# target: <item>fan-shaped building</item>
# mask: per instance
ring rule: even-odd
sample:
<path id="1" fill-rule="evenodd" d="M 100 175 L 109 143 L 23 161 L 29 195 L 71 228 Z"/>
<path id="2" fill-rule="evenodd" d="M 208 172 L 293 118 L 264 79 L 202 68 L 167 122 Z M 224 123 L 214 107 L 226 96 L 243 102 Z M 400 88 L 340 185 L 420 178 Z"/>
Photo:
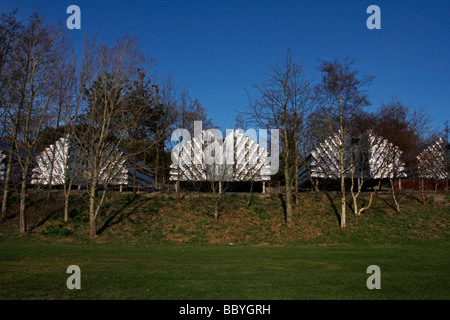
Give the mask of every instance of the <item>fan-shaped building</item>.
<path id="1" fill-rule="evenodd" d="M 345 137 L 344 145 L 344 167 L 346 179 L 373 179 L 371 180 L 405 177 L 405 166 L 401 160 L 402 152 L 399 148 L 384 138 L 379 136 L 371 130 L 369 130 L 358 137 Z M 317 181 L 322 180 L 339 180 L 341 170 L 340 161 L 340 154 L 341 138 L 339 134 L 336 135 L 325 140 L 312 150 L 303 169 L 299 173 L 299 183 L 300 185 L 314 179 Z"/>
<path id="2" fill-rule="evenodd" d="M 248 137 L 240 130 L 233 130 L 222 140 L 217 138 L 211 130 L 203 130 L 201 134 L 175 147 L 172 153 L 172 161 L 170 173 L 170 180 L 190 183 L 195 182 L 209 182 L 214 181 L 232 184 L 254 182 L 261 183 L 262 188 L 262 192 L 265 192 L 265 182 L 270 180 L 270 164 L 267 150 Z"/>
<path id="3" fill-rule="evenodd" d="M 72 185 L 84 185 L 88 182 L 91 175 L 86 159 L 89 155 L 82 155 L 81 150 L 74 142 L 70 142 L 67 136 L 59 138 L 54 144 L 49 146 L 36 157 L 37 164 L 33 171 L 31 184 L 49 185 L 50 184 L 54 186 L 66 184 L 72 178 Z M 101 173 L 99 182 L 102 184 L 107 182 L 108 186 L 131 187 L 134 183 L 134 167 L 132 163 L 131 156 L 123 150 L 116 150 L 111 153 L 110 160 L 105 163 L 101 172 L 106 172 L 107 168 L 113 174 L 107 178 L 105 173 Z M 136 164 L 136 186 L 143 189 L 154 189 L 153 171 L 139 160 Z"/>

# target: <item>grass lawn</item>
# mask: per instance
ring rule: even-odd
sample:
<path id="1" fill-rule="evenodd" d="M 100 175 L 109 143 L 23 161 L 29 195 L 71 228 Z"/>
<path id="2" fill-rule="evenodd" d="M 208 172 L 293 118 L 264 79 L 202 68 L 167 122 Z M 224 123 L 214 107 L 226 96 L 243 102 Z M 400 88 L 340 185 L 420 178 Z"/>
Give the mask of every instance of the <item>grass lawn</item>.
<path id="1" fill-rule="evenodd" d="M 255 197 L 249 207 L 248 195 L 231 195 L 226 199 L 229 203 L 217 223 L 209 216 L 200 196 L 186 197 L 179 206 L 172 197 L 160 195 L 133 199 L 128 195 L 113 195 L 109 197 L 98 225 L 98 238 L 89 239 L 89 225 L 84 202 L 74 204 L 69 226 L 74 227 L 71 235 L 43 234 L 54 223 L 62 223 L 60 198 L 54 193 L 51 198 L 30 198 L 28 214 L 29 231 L 25 234 L 18 233 L 18 215 L 13 213 L 6 223 L 0 224 L 0 299 L 116 299 L 227 300 L 380 299 L 436 300 L 450 298 L 450 237 L 449 195 L 436 194 L 425 207 L 412 196 L 403 196 L 401 213 L 396 213 L 389 205 L 389 198 L 381 196 L 375 199 L 372 208 L 359 217 L 349 214 L 345 231 L 339 228 L 333 201 L 340 201 L 323 194 L 302 194 L 294 215 L 294 227 L 289 230 L 285 226 L 280 199 L 275 195 Z M 81 268 L 81 290 L 68 290 L 66 284 L 69 275 L 65 271 L 70 264 Z M 365 284 L 369 276 L 366 271 L 371 264 L 381 268 L 381 290 L 369 290 Z M 13 200 L 11 206 L 12 213 L 17 205 Z"/>
<path id="2" fill-rule="evenodd" d="M 50 244 L 2 241 L 0 245 L 0 299 L 202 299 L 254 299 L 283 300 L 296 299 L 450 299 L 449 246 L 437 243 L 398 245 L 357 245 L 315 246 L 311 245 L 262 247 L 254 246 L 208 245 L 194 246 L 190 245 L 117 246 L 57 243 Z M 66 267 L 75 264 L 81 268 L 81 290 L 69 290 L 66 286 Z M 366 272 L 368 265 L 378 265 L 381 270 L 381 290 L 369 290 L 366 286 L 366 281 L 369 276 Z"/>

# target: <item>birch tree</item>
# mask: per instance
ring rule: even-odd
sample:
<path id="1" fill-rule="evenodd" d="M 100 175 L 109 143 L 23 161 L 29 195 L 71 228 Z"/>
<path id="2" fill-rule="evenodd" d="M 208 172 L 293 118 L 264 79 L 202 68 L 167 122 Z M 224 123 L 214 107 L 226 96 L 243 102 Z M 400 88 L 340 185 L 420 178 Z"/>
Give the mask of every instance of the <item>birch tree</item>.
<path id="1" fill-rule="evenodd" d="M 319 101 L 325 112 L 324 116 L 327 120 L 328 130 L 331 136 L 338 136 L 336 147 L 339 158 L 339 173 L 341 201 L 340 225 L 342 229 L 346 226 L 346 188 L 345 181 L 348 168 L 346 168 L 346 146 L 345 141 L 349 132 L 349 123 L 353 114 L 362 108 L 369 105 L 368 97 L 364 89 L 373 82 L 373 76 L 368 76 L 360 75 L 354 68 L 354 60 L 345 57 L 342 61 L 337 60 L 331 61 L 322 61 L 319 66 L 319 69 L 322 74 L 321 80 L 316 87 L 316 94 Z"/>

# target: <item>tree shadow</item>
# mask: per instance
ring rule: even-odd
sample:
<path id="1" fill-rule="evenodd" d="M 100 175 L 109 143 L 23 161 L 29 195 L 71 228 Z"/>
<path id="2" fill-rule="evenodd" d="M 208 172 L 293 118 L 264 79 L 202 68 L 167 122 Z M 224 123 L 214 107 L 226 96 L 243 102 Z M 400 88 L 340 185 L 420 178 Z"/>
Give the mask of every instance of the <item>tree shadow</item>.
<path id="1" fill-rule="evenodd" d="M 43 219 L 42 219 L 35 225 L 29 228 L 29 230 L 30 232 L 40 227 L 46 223 L 51 218 L 57 214 L 54 212 L 47 214 Z"/>
<path id="2" fill-rule="evenodd" d="M 130 215 L 134 213 L 137 209 L 141 207 L 150 200 L 150 198 L 146 198 L 143 200 L 131 210 L 128 210 L 126 214 L 123 214 L 126 209 L 130 207 L 134 203 L 135 203 L 138 198 L 137 197 L 129 200 L 121 207 L 108 217 L 101 228 L 97 231 L 97 235 L 100 235 L 109 228 L 120 223 L 121 222 L 130 217 Z"/>
<path id="3" fill-rule="evenodd" d="M 392 197 L 384 198 L 386 197 L 377 197 L 377 199 L 381 199 L 385 205 L 394 210 L 394 211 L 398 211 L 397 210 L 395 203 L 392 199 Z M 415 199 L 418 200 L 420 203 L 420 200 L 419 199 Z M 400 201 L 400 199 L 399 199 L 396 201 Z"/>
<path id="4" fill-rule="evenodd" d="M 341 215 L 340 215 L 338 210 L 335 204 L 334 203 L 333 199 L 330 193 L 326 192 L 324 193 L 329 201 L 335 215 L 337 219 L 338 224 L 340 227 L 341 223 Z"/>
<path id="5" fill-rule="evenodd" d="M 48 214 L 42 218 L 34 225 L 29 227 L 29 231 L 32 231 L 42 226 L 47 222 L 54 216 L 58 216 L 63 208 L 63 207 L 56 205 L 58 206 L 52 206 L 53 210 L 50 210 Z M 33 207 L 41 207 L 45 208 L 55 202 L 55 198 L 49 197 L 44 197 L 34 201 L 32 205 L 28 205 L 26 209 Z M 15 214 L 19 216 L 19 213 Z"/>
<path id="6" fill-rule="evenodd" d="M 282 194 L 280 193 L 279 192 L 278 196 L 280 200 L 282 206 L 283 212 L 285 219 L 286 221 L 287 215 L 287 210 L 286 203 L 284 199 Z"/>

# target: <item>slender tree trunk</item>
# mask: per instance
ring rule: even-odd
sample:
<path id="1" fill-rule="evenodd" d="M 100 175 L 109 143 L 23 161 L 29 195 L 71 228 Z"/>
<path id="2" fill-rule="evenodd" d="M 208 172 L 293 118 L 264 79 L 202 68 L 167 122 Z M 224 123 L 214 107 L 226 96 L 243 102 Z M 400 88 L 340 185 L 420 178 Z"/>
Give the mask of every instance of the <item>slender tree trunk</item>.
<path id="1" fill-rule="evenodd" d="M 19 123 L 19 118 L 21 114 L 21 109 L 23 108 L 20 108 L 17 116 L 15 120 L 13 131 L 13 137 L 12 137 L 14 141 L 12 142 L 10 147 L 7 161 L 7 165 L 5 175 L 5 176 L 2 205 L 1 210 L 1 214 L 4 222 L 7 218 L 7 209 L 8 211 L 7 205 L 9 193 L 12 166 L 14 155 L 14 143 L 16 138 L 17 140 L 17 130 Z M 21 102 L 22 104 L 23 102 L 23 97 Z"/>
<path id="2" fill-rule="evenodd" d="M 22 175 L 21 189 L 20 198 L 20 204 L 19 215 L 20 219 L 19 224 L 19 229 L 21 233 L 25 233 L 26 231 L 27 226 L 26 211 L 26 203 L 27 183 L 27 172 L 23 170 Z"/>
<path id="3" fill-rule="evenodd" d="M 339 149 L 340 157 L 340 179 L 341 201 L 341 219 L 340 224 L 341 228 L 345 228 L 346 226 L 346 200 L 345 179 L 345 172 L 344 151 L 344 137 L 342 133 L 341 132 L 341 137 L 342 143 L 340 151 Z"/>
<path id="4" fill-rule="evenodd" d="M 214 219 L 216 223 L 219 219 L 219 200 L 216 200 L 215 206 L 214 209 Z"/>
<path id="5" fill-rule="evenodd" d="M 354 213 L 357 217 L 359 214 L 358 206 L 357 202 L 357 199 L 359 195 L 359 193 L 358 191 L 355 195 L 354 188 L 354 180 L 352 175 L 351 192 L 353 203 L 353 207 Z"/>
<path id="6" fill-rule="evenodd" d="M 158 189 L 159 177 L 158 173 L 159 171 L 159 147 L 157 143 L 156 148 L 156 153 L 155 166 L 154 170 L 155 174 L 155 187 L 156 191 Z"/>
<path id="7" fill-rule="evenodd" d="M 137 166 L 136 157 L 136 150 L 135 148 L 135 152 L 133 156 L 133 192 L 132 190 L 133 197 L 136 197 L 137 193 L 137 189 L 136 182 L 137 182 L 136 175 Z"/>
<path id="8" fill-rule="evenodd" d="M 70 183 L 66 190 L 66 188 L 65 187 L 65 192 L 64 197 L 65 195 L 64 208 L 64 221 L 67 222 L 69 221 L 69 200 L 71 189 L 71 185 Z"/>
<path id="9" fill-rule="evenodd" d="M 90 188 L 89 208 L 90 224 L 90 238 L 92 238 L 96 237 L 97 233 L 96 226 L 96 214 L 95 201 L 97 190 L 97 184 L 95 180 L 96 180 L 95 178 Z"/>
<path id="10" fill-rule="evenodd" d="M 12 159 L 13 155 L 12 154 L 12 150 L 10 150 L 10 151 L 7 162 L 7 169 L 6 167 L 4 186 L 2 201 L 1 213 L 3 222 L 4 221 L 6 221 L 7 217 L 7 205 L 9 193 L 10 180 L 11 172 Z"/>
<path id="11" fill-rule="evenodd" d="M 345 175 L 342 175 L 341 178 L 341 194 L 342 192 L 341 199 L 341 228 L 345 228 L 346 226 L 346 203 L 345 184 Z"/>
<path id="12" fill-rule="evenodd" d="M 340 137 L 341 135 L 341 143 L 339 152 L 340 156 L 340 178 L 341 200 L 341 219 L 340 224 L 341 228 L 345 228 L 346 226 L 346 200 L 345 179 L 345 161 L 344 157 L 345 145 L 345 135 L 343 130 L 342 119 L 342 115 L 341 117 L 340 124 L 341 132 Z"/>
<path id="13" fill-rule="evenodd" d="M 293 226 L 293 219 L 292 214 L 293 216 L 292 207 L 292 193 L 288 169 L 286 166 L 285 170 L 286 188 L 286 223 L 288 228 L 292 228 Z"/>
<path id="14" fill-rule="evenodd" d="M 381 183 L 381 178 L 377 186 L 376 186 L 372 192 L 371 192 L 369 201 L 368 205 L 360 209 L 359 208 L 358 216 L 366 210 L 368 210 L 371 206 L 373 201 L 373 197 L 377 190 L 379 190 Z M 398 209 L 399 211 L 399 208 Z"/>
<path id="15" fill-rule="evenodd" d="M 180 203 L 181 199 L 180 190 L 180 169 L 178 165 L 178 170 L 176 186 L 176 197 L 177 203 Z"/>
<path id="16" fill-rule="evenodd" d="M 424 180 L 422 177 L 419 181 L 419 185 L 421 197 L 421 201 L 423 205 L 426 205 L 428 200 L 425 194 L 425 191 Z"/>
<path id="17" fill-rule="evenodd" d="M 390 179 L 391 188 L 392 192 L 392 196 L 394 203 L 396 212 L 399 213 L 400 213 L 400 208 L 398 200 L 396 195 L 395 186 L 395 182 L 391 177 Z"/>
<path id="18" fill-rule="evenodd" d="M 295 193 L 295 197 L 294 195 L 295 203 L 297 206 L 298 204 L 298 194 L 299 190 L 297 189 L 299 188 L 298 181 L 299 164 L 298 157 L 298 141 L 295 141 L 295 162 L 294 183 L 295 189 L 294 187 Z M 296 138 L 297 136 L 297 131 L 295 136 Z"/>
<path id="19" fill-rule="evenodd" d="M 251 180 L 250 191 L 250 195 L 249 200 L 247 204 L 247 206 L 250 206 L 251 203 L 253 198 L 253 180 Z"/>
<path id="20" fill-rule="evenodd" d="M 286 123 L 284 125 L 284 137 L 285 143 L 284 148 L 286 149 L 284 153 L 284 158 L 285 162 L 284 167 L 285 185 L 286 203 L 286 222 L 287 226 L 289 229 L 293 227 L 292 206 L 292 199 L 291 180 L 289 174 L 289 149 L 288 136 L 287 132 Z"/>

